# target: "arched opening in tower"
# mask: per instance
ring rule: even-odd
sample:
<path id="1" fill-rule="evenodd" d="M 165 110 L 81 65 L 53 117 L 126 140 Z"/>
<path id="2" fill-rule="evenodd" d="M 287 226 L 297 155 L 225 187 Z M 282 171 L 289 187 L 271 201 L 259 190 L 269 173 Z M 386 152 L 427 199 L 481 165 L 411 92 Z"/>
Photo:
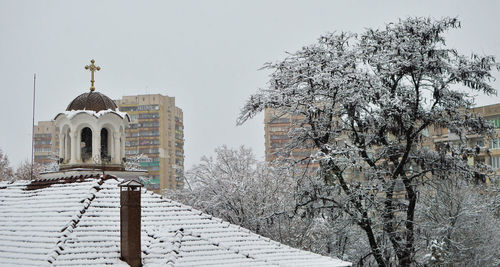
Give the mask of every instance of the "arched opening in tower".
<path id="1" fill-rule="evenodd" d="M 82 162 L 86 162 L 91 159 L 92 159 L 92 131 L 90 128 L 86 127 L 82 129 L 81 134 L 81 154 Z"/>
<path id="2" fill-rule="evenodd" d="M 104 162 L 109 162 L 111 161 L 111 157 L 109 153 L 110 149 L 109 144 L 110 144 L 108 136 L 109 136 L 108 131 L 105 127 L 101 131 L 101 160 Z"/>

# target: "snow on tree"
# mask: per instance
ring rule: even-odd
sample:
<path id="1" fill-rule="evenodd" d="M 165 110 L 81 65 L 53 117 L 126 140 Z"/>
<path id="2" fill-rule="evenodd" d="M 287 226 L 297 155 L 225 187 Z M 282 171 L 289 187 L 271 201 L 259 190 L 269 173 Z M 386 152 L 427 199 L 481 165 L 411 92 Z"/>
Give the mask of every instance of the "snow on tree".
<path id="1" fill-rule="evenodd" d="M 126 158 L 125 163 L 125 170 L 128 171 L 146 171 L 145 169 L 141 167 L 141 163 L 144 162 L 150 162 L 153 160 L 146 155 L 142 154 L 138 154 L 138 155 L 131 156 Z M 137 178 L 142 184 L 147 185 L 151 184 L 151 179 L 148 177 L 142 176 L 140 176 Z"/>
<path id="2" fill-rule="evenodd" d="M 186 186 L 184 190 L 172 190 L 165 192 L 169 197 L 192 206 L 212 215 L 241 226 L 261 235 L 286 244 L 324 254 L 329 254 L 323 243 L 317 240 L 324 240 L 330 233 L 327 229 L 329 224 L 317 218 L 298 215 L 294 216 L 294 201 L 295 185 L 292 171 L 272 167 L 263 162 L 257 161 L 252 151 L 242 146 L 238 149 L 233 149 L 223 146 L 215 149 L 215 157 L 202 157 L 201 163 L 188 170 L 185 176 Z"/>
<path id="3" fill-rule="evenodd" d="M 303 180 L 303 191 L 298 204 L 301 208 L 313 210 L 332 207 L 344 211 L 366 234 L 373 258 L 379 266 L 387 266 L 395 260 L 403 267 L 415 263 L 416 239 L 415 209 L 422 183 L 432 178 L 460 177 L 467 180 L 483 176 L 482 169 L 467 165 L 466 157 L 474 155 L 475 151 L 465 147 L 465 142 L 460 145 L 444 146 L 437 150 L 430 149 L 423 145 L 426 140 L 425 131 L 431 127 L 443 127 L 458 135 L 464 141 L 466 133 L 491 134 L 491 125 L 479 116 L 467 112 L 474 103 L 470 92 L 478 91 L 489 95 L 497 93 L 488 82 L 493 79 L 492 71 L 499 68 L 493 56 L 482 56 L 475 54 L 467 58 L 446 45 L 444 35 L 448 30 L 460 27 L 460 22 L 454 18 L 435 20 L 427 18 L 409 18 L 388 24 L 384 29 L 369 29 L 359 35 L 349 33 L 329 34 L 322 36 L 316 44 L 307 46 L 276 63 L 266 63 L 265 68 L 272 71 L 267 87 L 252 95 L 241 111 L 237 124 L 241 124 L 267 108 L 273 108 L 295 116 L 288 148 L 310 146 L 318 151 L 308 159 L 320 163 L 320 178 L 314 181 Z M 470 91 L 457 89 L 461 84 Z"/>
<path id="4" fill-rule="evenodd" d="M 31 180 L 38 179 L 40 175 L 40 173 L 43 169 L 43 166 L 37 163 L 33 163 L 33 169 L 31 163 L 29 160 L 24 160 L 17 168 L 14 176 L 16 180 Z"/>
<path id="5" fill-rule="evenodd" d="M 358 230 L 353 228 L 351 220 L 336 211 L 326 210 L 314 213 L 308 213 L 301 210 L 296 210 L 295 197 L 297 190 L 296 176 L 303 174 L 301 169 L 275 167 L 257 160 L 251 150 L 242 146 L 238 149 L 233 149 L 223 146 L 216 149 L 214 157 L 202 157 L 201 163 L 188 170 L 185 176 L 186 186 L 184 190 L 171 190 L 165 192 L 169 197 L 235 224 L 239 225 L 262 235 L 297 248 L 305 249 L 325 255 L 339 257 L 345 260 L 357 259 L 366 254 L 369 248 L 365 239 Z"/>
<path id="6" fill-rule="evenodd" d="M 271 235 L 269 227 L 265 227 L 266 224 L 271 224 L 278 215 L 282 215 L 288 212 L 291 206 L 288 205 L 293 198 L 293 187 L 288 176 L 275 176 L 272 169 L 267 167 L 265 163 L 257 161 L 251 150 L 241 146 L 237 151 L 224 146 L 215 149 L 215 158 L 203 156 L 200 163 L 187 172 L 185 176 L 187 186 L 184 191 L 173 191 L 167 192 L 170 196 L 229 222 L 248 228 L 257 233 Z"/>
<path id="7" fill-rule="evenodd" d="M 42 165 L 42 172 L 58 172 L 59 170 L 59 163 L 56 161 L 52 161 L 48 163 Z"/>
<path id="8" fill-rule="evenodd" d="M 421 221 L 420 234 L 422 252 L 428 253 L 422 262 L 439 266 L 448 265 L 453 266 L 459 265 L 468 266 L 500 266 L 500 222 L 498 200 L 498 189 L 493 185 L 485 187 L 481 185 L 468 185 L 452 180 L 444 180 L 435 182 L 425 190 L 422 190 L 421 199 L 417 212 L 417 220 Z"/>
<path id="9" fill-rule="evenodd" d="M 6 154 L 5 155 L 1 149 L 0 150 L 0 181 L 7 181 L 12 179 L 13 177 L 13 171 L 11 167 L 10 168 L 10 163 L 8 158 Z"/>
<path id="10" fill-rule="evenodd" d="M 50 160 L 50 162 L 43 164 L 42 167 L 41 172 L 58 172 L 59 170 L 59 157 L 56 153 L 52 153 L 49 158 Z"/>
<path id="11" fill-rule="evenodd" d="M 149 162 L 152 160 L 146 155 L 142 154 L 138 154 L 138 155 L 127 157 L 125 161 L 125 170 L 130 171 L 144 170 L 140 165 L 141 162 Z"/>

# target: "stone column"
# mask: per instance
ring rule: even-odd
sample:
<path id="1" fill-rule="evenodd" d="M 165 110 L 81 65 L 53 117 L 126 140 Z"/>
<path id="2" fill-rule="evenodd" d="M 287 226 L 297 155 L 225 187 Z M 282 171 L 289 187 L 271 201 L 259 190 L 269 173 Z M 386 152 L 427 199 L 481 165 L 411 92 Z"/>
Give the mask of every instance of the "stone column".
<path id="1" fill-rule="evenodd" d="M 65 143 L 66 145 L 65 138 L 65 134 L 61 131 L 59 134 L 59 158 L 65 158 Z"/>
<path id="2" fill-rule="evenodd" d="M 78 159 L 80 155 L 80 150 L 78 134 L 76 131 L 72 130 L 69 133 L 71 137 L 70 139 L 71 141 L 71 157 L 69 162 L 70 164 L 74 164 L 78 162 Z"/>
<path id="3" fill-rule="evenodd" d="M 121 163 L 121 158 L 125 157 L 125 134 L 126 133 L 122 132 L 120 134 L 120 161 Z"/>
<path id="4" fill-rule="evenodd" d="M 72 139 L 68 130 L 64 135 L 65 135 L 65 147 L 64 156 L 65 160 L 64 161 L 65 163 L 69 163 L 71 157 L 72 149 L 71 141 Z"/>
<path id="5" fill-rule="evenodd" d="M 121 162 L 121 157 L 120 153 L 121 149 L 120 142 L 120 133 L 118 132 L 114 132 L 112 136 L 113 136 L 113 143 L 112 160 L 113 164 L 120 164 Z"/>
<path id="6" fill-rule="evenodd" d="M 101 150 L 100 152 L 101 146 L 101 141 L 100 130 L 93 130 L 92 133 L 92 163 L 101 163 Z"/>

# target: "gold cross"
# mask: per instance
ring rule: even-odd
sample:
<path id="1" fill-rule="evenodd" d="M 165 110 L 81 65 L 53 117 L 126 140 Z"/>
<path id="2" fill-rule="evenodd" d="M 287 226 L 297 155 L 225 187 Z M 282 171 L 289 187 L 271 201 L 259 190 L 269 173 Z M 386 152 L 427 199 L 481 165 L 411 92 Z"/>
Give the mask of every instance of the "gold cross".
<path id="1" fill-rule="evenodd" d="M 93 58 L 91 61 L 91 65 L 87 65 L 86 64 L 85 69 L 90 70 L 91 74 L 91 85 L 90 90 L 93 91 L 95 90 L 94 83 L 95 82 L 94 77 L 94 73 L 95 71 L 99 71 L 101 68 L 98 66 L 96 66 L 94 65 L 95 61 Z"/>

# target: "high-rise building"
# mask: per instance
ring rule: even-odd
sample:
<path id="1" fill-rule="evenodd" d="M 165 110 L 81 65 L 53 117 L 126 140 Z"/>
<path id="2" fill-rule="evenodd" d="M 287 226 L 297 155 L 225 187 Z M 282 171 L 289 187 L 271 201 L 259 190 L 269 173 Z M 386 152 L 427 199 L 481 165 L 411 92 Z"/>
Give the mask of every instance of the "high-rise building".
<path id="1" fill-rule="evenodd" d="M 293 123 L 301 118 L 297 116 L 293 116 L 289 113 L 270 108 L 266 108 L 264 112 L 265 145 L 265 158 L 268 163 L 280 157 L 291 158 L 299 162 L 299 166 L 317 167 L 320 164 L 316 163 L 310 162 L 309 157 L 315 151 L 312 146 L 303 145 L 299 147 L 294 147 L 290 149 L 284 149 L 290 140 L 289 134 L 293 127 Z M 291 153 L 287 152 L 291 150 Z"/>
<path id="2" fill-rule="evenodd" d="M 480 114 L 483 118 L 491 123 L 495 129 L 495 133 L 494 136 L 485 136 L 474 134 L 468 134 L 467 137 L 468 146 L 476 149 L 478 153 L 477 156 L 469 158 L 468 163 L 472 164 L 480 162 L 491 167 L 496 173 L 496 175 L 500 175 L 500 103 L 491 105 L 476 107 L 471 109 L 471 113 Z M 455 134 L 451 133 L 447 128 L 430 128 L 430 136 L 435 146 L 439 146 L 446 143 L 452 145 L 456 142 L 460 142 L 460 138 Z"/>
<path id="3" fill-rule="evenodd" d="M 181 109 L 175 106 L 175 98 L 158 94 L 147 94 L 149 95 L 124 96 L 119 100 L 114 100 L 119 107 L 120 111 L 127 112 L 131 120 L 129 126 L 126 130 L 125 154 L 129 159 L 141 155 L 148 156 L 145 158 L 139 159 L 141 168 L 148 170 L 149 182 L 146 186 L 156 191 L 160 191 L 167 188 L 172 189 L 183 188 L 184 150 L 183 127 L 183 113 Z"/>
<path id="4" fill-rule="evenodd" d="M 59 139 L 58 132 L 53 121 L 41 121 L 36 125 L 34 127 L 34 162 L 41 164 L 47 164 L 54 161 L 57 155 L 59 144 Z"/>
<path id="5" fill-rule="evenodd" d="M 129 126 L 125 131 L 125 154 L 127 159 L 138 161 L 140 168 L 148 171 L 147 178 L 144 182 L 148 189 L 160 192 L 166 189 L 178 189 L 183 187 L 184 153 L 184 140 L 183 117 L 182 109 L 175 106 L 175 98 L 158 94 L 146 94 L 148 95 L 124 96 L 115 102 L 121 111 L 127 113 L 131 120 Z M 35 162 L 45 164 L 53 161 L 59 150 L 59 143 L 58 132 L 53 121 L 40 121 L 35 128 L 34 150 Z"/>
<path id="6" fill-rule="evenodd" d="M 265 137 L 265 151 L 266 161 L 270 162 L 281 156 L 298 160 L 309 156 L 317 150 L 304 148 L 292 148 L 289 154 L 290 149 L 283 149 L 288 143 L 290 139 L 289 133 L 294 130 L 293 121 L 301 118 L 294 116 L 289 113 L 270 108 L 266 108 L 264 113 L 265 115 L 264 121 Z M 472 164 L 479 162 L 486 164 L 495 170 L 496 174 L 500 176 L 500 103 L 496 104 L 472 108 L 469 112 L 479 114 L 494 126 L 496 134 L 492 137 L 468 134 L 467 137 L 468 146 L 475 148 L 479 151 L 478 155 L 467 160 Z M 430 127 L 425 131 L 425 135 L 429 137 L 424 140 L 423 145 L 429 148 L 434 149 L 439 146 L 446 144 L 454 145 L 454 143 L 460 142 L 460 137 L 450 132 L 445 128 Z M 315 163 L 307 166 L 316 167 Z M 338 143 L 342 142 L 341 138 Z"/>
<path id="7" fill-rule="evenodd" d="M 269 162 L 274 160 L 279 157 L 280 150 L 289 140 L 288 132 L 291 126 L 291 116 L 288 114 L 277 114 L 276 109 L 266 108 L 264 112 L 264 121 L 265 143 L 265 159 Z"/>

